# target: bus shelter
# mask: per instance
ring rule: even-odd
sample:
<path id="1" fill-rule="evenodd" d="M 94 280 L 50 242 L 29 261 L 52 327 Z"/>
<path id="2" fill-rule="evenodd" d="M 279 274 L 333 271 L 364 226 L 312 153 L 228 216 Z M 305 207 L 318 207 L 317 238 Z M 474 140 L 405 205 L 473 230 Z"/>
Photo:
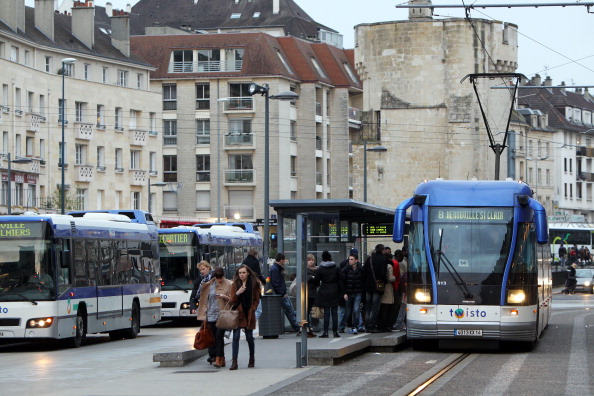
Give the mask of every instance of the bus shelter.
<path id="1" fill-rule="evenodd" d="M 314 254 L 319 265 L 322 251 L 326 250 L 330 252 L 335 262 L 339 263 L 347 258 L 350 249 L 355 248 L 359 251 L 359 257 L 362 263 L 368 251 L 377 243 L 391 243 L 394 217 L 394 208 L 388 208 L 352 200 L 329 199 L 325 200 L 277 200 L 269 202 L 277 213 L 276 246 L 276 252 L 283 252 L 288 260 L 287 271 L 287 276 L 296 272 L 297 230 L 297 218 L 300 214 L 304 220 L 304 242 L 306 254 Z"/>

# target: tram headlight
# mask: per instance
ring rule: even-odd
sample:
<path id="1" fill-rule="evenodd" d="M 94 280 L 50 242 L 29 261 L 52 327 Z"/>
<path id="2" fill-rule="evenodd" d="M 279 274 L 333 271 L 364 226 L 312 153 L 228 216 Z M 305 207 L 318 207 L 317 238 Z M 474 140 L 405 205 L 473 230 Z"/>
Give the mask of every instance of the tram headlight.
<path id="1" fill-rule="evenodd" d="M 415 291 L 414 296 L 415 300 L 420 303 L 427 303 L 431 302 L 431 291 L 426 289 L 419 289 Z"/>
<path id="2" fill-rule="evenodd" d="M 511 304 L 519 304 L 523 303 L 526 299 L 525 291 L 521 290 L 509 290 L 508 293 L 507 302 Z"/>
<path id="3" fill-rule="evenodd" d="M 33 318 L 28 320 L 27 323 L 27 328 L 46 328 L 50 327 L 53 323 L 54 319 L 53 317 L 47 317 L 43 318 Z"/>

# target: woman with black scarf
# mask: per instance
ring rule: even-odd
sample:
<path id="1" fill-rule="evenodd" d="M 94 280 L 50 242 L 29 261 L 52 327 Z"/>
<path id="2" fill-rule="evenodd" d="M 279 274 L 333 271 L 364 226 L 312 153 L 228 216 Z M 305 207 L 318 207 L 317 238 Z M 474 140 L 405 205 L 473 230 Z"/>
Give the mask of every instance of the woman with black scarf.
<path id="1" fill-rule="evenodd" d="M 261 285 L 255 273 L 246 265 L 242 264 L 237 270 L 233 279 L 233 283 L 231 291 L 231 298 L 230 302 L 233 308 L 239 312 L 239 323 L 238 328 L 233 330 L 232 353 L 232 362 L 230 370 L 236 370 L 238 367 L 238 357 L 241 329 L 244 329 L 250 354 L 249 358 L 248 367 L 254 367 L 254 360 L 255 348 L 253 332 L 256 326 L 256 319 L 255 312 L 259 304 L 261 293 Z"/>

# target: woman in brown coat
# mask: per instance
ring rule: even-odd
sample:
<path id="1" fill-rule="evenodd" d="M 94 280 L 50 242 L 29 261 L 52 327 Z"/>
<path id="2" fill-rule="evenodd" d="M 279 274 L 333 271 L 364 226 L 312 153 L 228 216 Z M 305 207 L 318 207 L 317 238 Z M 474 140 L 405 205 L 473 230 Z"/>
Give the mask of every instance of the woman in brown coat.
<path id="1" fill-rule="evenodd" d="M 226 330 L 217 328 L 216 324 L 220 311 L 224 309 L 230 298 L 232 286 L 232 282 L 224 278 L 224 270 L 221 268 L 216 268 L 213 273 L 213 278 L 209 281 L 201 284 L 200 291 L 200 297 L 197 315 L 198 320 L 206 321 L 207 324 L 214 333 L 215 337 L 215 345 L 209 348 L 209 355 L 208 362 L 218 368 L 225 367 L 224 344 L 224 335 Z"/>
<path id="2" fill-rule="evenodd" d="M 261 286 L 255 273 L 246 265 L 242 264 L 237 270 L 233 280 L 231 291 L 231 306 L 239 312 L 239 323 L 238 328 L 233 330 L 232 353 L 232 362 L 230 370 L 235 370 L 239 367 L 237 363 L 241 330 L 244 329 L 249 350 L 249 360 L 248 367 L 254 367 L 254 358 L 255 348 L 253 332 L 256 326 L 256 319 L 255 312 L 259 304 L 261 293 Z"/>

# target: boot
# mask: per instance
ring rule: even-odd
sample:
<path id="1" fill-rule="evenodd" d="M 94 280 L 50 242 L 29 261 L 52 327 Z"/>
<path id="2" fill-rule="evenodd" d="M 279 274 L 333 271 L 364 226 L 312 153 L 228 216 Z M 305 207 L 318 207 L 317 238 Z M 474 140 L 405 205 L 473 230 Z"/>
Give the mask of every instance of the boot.
<path id="1" fill-rule="evenodd" d="M 307 334 L 308 338 L 313 338 L 317 337 L 317 336 L 310 328 Z"/>
<path id="2" fill-rule="evenodd" d="M 338 331 L 333 331 L 333 334 L 334 338 L 339 338 L 340 336 Z"/>
<path id="3" fill-rule="evenodd" d="M 233 358 L 232 361 L 230 368 L 230 370 L 237 370 L 238 368 L 237 358 Z"/>
<path id="4" fill-rule="evenodd" d="M 254 355 L 250 355 L 248 365 L 247 367 L 249 368 L 253 368 L 255 363 Z"/>
<path id="5" fill-rule="evenodd" d="M 212 365 L 217 368 L 221 368 L 222 366 L 221 362 L 221 358 L 220 357 L 216 357 L 215 361 L 216 362 Z"/>
<path id="6" fill-rule="evenodd" d="M 324 331 L 322 335 L 321 334 L 320 338 L 328 338 L 328 332 L 326 331 Z"/>
<path id="7" fill-rule="evenodd" d="M 207 361 L 209 364 L 213 364 L 214 361 L 215 363 L 215 357 L 211 356 L 210 355 L 207 359 Z"/>
<path id="8" fill-rule="evenodd" d="M 220 358 L 221 362 L 220 365 L 221 363 L 221 367 L 226 367 L 225 358 L 224 356 Z"/>

